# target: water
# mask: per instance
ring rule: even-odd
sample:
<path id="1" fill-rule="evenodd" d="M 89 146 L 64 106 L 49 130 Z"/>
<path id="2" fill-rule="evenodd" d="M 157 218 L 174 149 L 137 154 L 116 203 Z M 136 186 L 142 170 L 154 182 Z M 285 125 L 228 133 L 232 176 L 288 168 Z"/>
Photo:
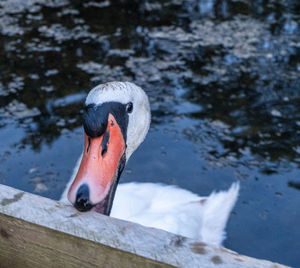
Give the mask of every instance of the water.
<path id="1" fill-rule="evenodd" d="M 146 140 L 131 158 L 120 181 L 147 181 L 178 185 L 202 195 L 208 194 L 215 189 L 227 189 L 233 181 L 239 180 L 241 184 L 240 198 L 229 220 L 225 246 L 240 253 L 299 267 L 300 179 L 300 43 L 299 6 L 298 1 L 209 1 L 134 1 L 88 1 L 22 0 L 1 1 L 0 6 L 0 161 L 1 165 L 0 182 L 27 191 L 58 200 L 81 151 L 83 143 L 81 123 L 82 104 L 89 89 L 100 83 L 113 80 L 130 80 L 143 87 L 150 97 L 152 112 L 152 125 Z"/>

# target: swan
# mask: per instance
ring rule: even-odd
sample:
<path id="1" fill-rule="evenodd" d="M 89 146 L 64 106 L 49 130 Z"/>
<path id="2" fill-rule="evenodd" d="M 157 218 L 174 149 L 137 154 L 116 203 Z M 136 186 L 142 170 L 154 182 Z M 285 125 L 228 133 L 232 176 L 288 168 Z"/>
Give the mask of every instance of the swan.
<path id="1" fill-rule="evenodd" d="M 84 136 L 84 151 L 78 160 L 71 177 L 61 197 L 61 201 L 65 203 L 69 202 L 80 211 L 87 211 L 91 210 L 120 219 L 135 222 L 150 227 L 158 228 L 187 237 L 198 239 L 203 242 L 219 246 L 225 238 L 225 227 L 230 213 L 237 199 L 239 188 L 239 183 L 233 183 L 229 190 L 211 193 L 208 197 L 201 197 L 187 190 L 174 186 L 152 183 L 130 183 L 118 184 L 122 172 L 131 155 L 143 141 L 149 129 L 151 119 L 149 102 L 146 94 L 141 88 L 130 82 L 110 82 L 97 86 L 91 90 L 86 99 L 83 118 Z"/>

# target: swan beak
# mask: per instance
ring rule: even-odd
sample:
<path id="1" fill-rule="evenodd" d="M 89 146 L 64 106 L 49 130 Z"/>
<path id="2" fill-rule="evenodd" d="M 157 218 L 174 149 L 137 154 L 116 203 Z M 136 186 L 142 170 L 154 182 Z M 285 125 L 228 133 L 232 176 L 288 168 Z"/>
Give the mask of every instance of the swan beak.
<path id="1" fill-rule="evenodd" d="M 79 211 L 87 211 L 95 207 L 95 210 L 103 214 L 109 215 L 115 191 L 120 174 L 124 166 L 126 144 L 121 129 L 113 115 L 109 114 L 108 118 L 108 122 L 106 130 L 102 136 L 94 138 L 88 137 L 85 132 L 85 139 L 84 150 L 79 168 L 76 177 L 69 190 L 68 195 L 69 200 Z"/>

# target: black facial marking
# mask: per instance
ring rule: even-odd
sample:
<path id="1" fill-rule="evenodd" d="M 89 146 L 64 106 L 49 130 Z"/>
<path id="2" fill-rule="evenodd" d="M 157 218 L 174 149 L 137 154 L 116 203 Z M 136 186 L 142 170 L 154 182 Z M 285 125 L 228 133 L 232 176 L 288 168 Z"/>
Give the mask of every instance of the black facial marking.
<path id="1" fill-rule="evenodd" d="M 84 129 L 86 133 L 88 136 L 93 138 L 101 136 L 105 131 L 107 127 L 107 121 L 108 115 L 107 111 L 99 111 L 99 107 L 96 106 L 92 104 L 85 107 L 85 111 L 83 115 L 83 123 Z"/>
<path id="2" fill-rule="evenodd" d="M 87 184 L 82 184 L 77 191 L 75 204 L 74 205 L 78 210 L 83 212 L 88 211 L 93 207 L 89 199 L 89 188 Z"/>
<path id="3" fill-rule="evenodd" d="M 101 155 L 104 156 L 107 151 L 107 144 L 109 144 L 109 140 L 110 134 L 108 131 L 106 131 L 102 140 L 101 146 L 102 148 Z"/>
<path id="4" fill-rule="evenodd" d="M 90 145 L 91 139 L 92 138 L 88 137 L 88 141 L 87 152 L 88 153 Z"/>
<path id="5" fill-rule="evenodd" d="M 126 164 L 126 157 L 125 153 L 124 153 L 121 158 L 120 161 L 118 169 L 119 178 L 122 173 Z"/>
<path id="6" fill-rule="evenodd" d="M 108 120 L 108 114 L 112 114 L 116 120 L 121 130 L 125 143 L 127 138 L 128 114 L 126 108 L 127 105 L 116 102 L 107 102 L 100 105 L 91 104 L 85 107 L 85 111 L 83 117 L 83 121 L 84 129 L 87 135 L 93 138 L 101 136 L 104 134 L 107 128 Z M 113 124 L 110 125 L 113 126 Z"/>
<path id="7" fill-rule="evenodd" d="M 105 205 L 104 214 L 109 216 L 111 211 L 112 206 L 116 190 L 118 184 L 120 179 L 120 177 L 124 169 L 126 162 L 126 154 L 124 153 L 121 158 L 119 164 L 118 171 L 111 187 L 108 194 L 104 200 Z"/>

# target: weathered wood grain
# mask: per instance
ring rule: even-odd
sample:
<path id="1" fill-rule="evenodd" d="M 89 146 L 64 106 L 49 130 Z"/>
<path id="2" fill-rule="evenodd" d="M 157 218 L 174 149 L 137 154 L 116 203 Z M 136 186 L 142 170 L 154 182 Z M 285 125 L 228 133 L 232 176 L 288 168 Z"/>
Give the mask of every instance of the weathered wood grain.
<path id="1" fill-rule="evenodd" d="M 0 218 L 0 267 L 171 267 L 171 266 L 136 255 L 81 238 L 34 224 L 2 214 Z"/>
<path id="2" fill-rule="evenodd" d="M 72 206 L 67 206 L 55 201 L 35 195 L 23 192 L 0 184 L 0 267 L 140 267 L 168 267 L 172 266 L 183 267 L 268 267 L 284 267 L 279 264 L 247 257 L 221 247 L 215 247 L 190 239 L 156 229 L 144 227 L 140 225 L 104 216 L 94 212 L 82 213 L 77 212 Z"/>

